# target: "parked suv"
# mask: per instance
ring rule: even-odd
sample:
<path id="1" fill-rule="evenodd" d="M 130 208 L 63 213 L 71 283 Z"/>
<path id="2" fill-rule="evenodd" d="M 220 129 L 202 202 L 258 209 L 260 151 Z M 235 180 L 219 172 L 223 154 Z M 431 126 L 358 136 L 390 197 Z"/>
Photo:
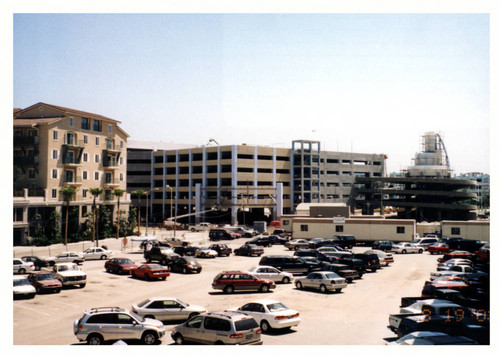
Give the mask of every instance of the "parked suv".
<path id="1" fill-rule="evenodd" d="M 124 309 L 113 307 L 106 307 L 102 308 L 94 308 L 88 311 L 84 311 L 83 316 L 79 319 L 74 321 L 74 333 L 79 341 L 85 341 L 90 345 L 100 345 L 107 341 L 127 339 L 133 339 L 140 340 L 147 345 L 155 344 L 165 333 L 165 326 L 161 321 L 154 319 L 147 318 L 145 319 Z"/>
<path id="2" fill-rule="evenodd" d="M 236 271 L 226 271 L 218 274 L 214 279 L 212 285 L 213 289 L 222 290 L 226 293 L 232 293 L 235 291 L 254 291 L 267 292 L 271 289 L 277 288 L 274 282 L 270 280 L 261 279 L 246 272 Z"/>
<path id="3" fill-rule="evenodd" d="M 218 254 L 218 256 L 228 256 L 232 253 L 232 249 L 230 248 L 225 244 L 211 244 L 209 248 L 216 251 Z"/>
<path id="4" fill-rule="evenodd" d="M 236 233 L 230 233 L 224 229 L 222 228 L 214 228 L 209 231 L 209 237 L 210 241 L 228 240 L 232 240 L 237 238 L 238 237 Z"/>
<path id="5" fill-rule="evenodd" d="M 270 256 L 265 256 L 260 259 L 259 265 L 273 266 L 281 271 L 293 273 L 301 273 L 303 274 L 320 269 L 314 264 L 306 262 L 302 258 L 294 256 L 278 255 L 272 255 Z"/>
<path id="6" fill-rule="evenodd" d="M 222 312 L 216 312 L 201 314 L 190 319 L 186 322 L 175 327 L 172 331 L 171 336 L 175 343 L 179 345 L 186 343 L 214 344 L 219 345 L 227 344 L 234 345 L 260 345 L 262 344 L 260 327 L 254 318 L 237 312 L 227 311 Z"/>
<path id="7" fill-rule="evenodd" d="M 354 236 L 350 235 L 337 235 L 333 237 L 333 240 L 339 245 L 344 248 L 351 249 L 356 245 L 356 239 Z"/>

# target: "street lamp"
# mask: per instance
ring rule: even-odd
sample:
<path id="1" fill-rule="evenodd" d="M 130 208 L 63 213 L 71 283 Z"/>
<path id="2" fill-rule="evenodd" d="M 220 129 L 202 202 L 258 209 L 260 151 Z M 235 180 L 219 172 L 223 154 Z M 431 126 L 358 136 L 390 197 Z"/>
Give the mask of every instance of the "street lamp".
<path id="1" fill-rule="evenodd" d="M 170 205 L 171 209 L 170 218 L 172 218 L 173 201 L 172 198 L 173 194 L 173 190 L 171 186 L 167 185 L 165 187 L 170 189 Z M 174 222 L 174 239 L 176 235 L 176 219 L 177 213 L 175 213 Z"/>

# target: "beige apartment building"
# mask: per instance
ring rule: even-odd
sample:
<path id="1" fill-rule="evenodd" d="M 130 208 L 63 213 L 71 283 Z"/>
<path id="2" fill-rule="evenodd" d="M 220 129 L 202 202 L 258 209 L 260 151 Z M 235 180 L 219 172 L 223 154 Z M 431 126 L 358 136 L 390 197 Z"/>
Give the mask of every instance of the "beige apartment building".
<path id="1" fill-rule="evenodd" d="M 14 244 L 25 244 L 29 233 L 30 222 L 34 214 L 38 213 L 45 217 L 54 209 L 60 211 L 64 203 L 59 191 L 65 187 L 72 187 L 77 190 L 70 205 L 79 207 L 79 223 L 83 221 L 83 216 L 92 209 L 93 197 L 88 190 L 92 188 L 101 188 L 105 192 L 96 200 L 99 204 L 103 203 L 110 208 L 115 216 L 117 200 L 112 193 L 114 189 L 126 190 L 126 145 L 129 135 L 119 127 L 119 121 L 96 114 L 40 102 L 27 108 L 14 110 Z M 120 200 L 120 209 L 128 210 L 130 203 L 130 195 L 124 195 Z"/>

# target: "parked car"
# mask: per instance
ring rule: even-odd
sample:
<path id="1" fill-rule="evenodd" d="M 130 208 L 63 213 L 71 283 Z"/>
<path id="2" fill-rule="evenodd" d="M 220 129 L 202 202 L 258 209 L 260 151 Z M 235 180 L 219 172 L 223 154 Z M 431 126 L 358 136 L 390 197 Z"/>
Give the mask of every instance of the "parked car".
<path id="1" fill-rule="evenodd" d="M 52 272 L 55 278 L 56 278 L 62 283 L 63 287 L 68 286 L 78 286 L 83 289 L 86 286 L 87 274 L 81 270 L 79 266 L 75 263 L 68 262 L 66 263 L 57 263 L 53 266 L 53 270 Z"/>
<path id="2" fill-rule="evenodd" d="M 37 256 L 22 256 L 21 259 L 22 260 L 25 262 L 32 262 L 34 265 L 36 271 L 40 270 L 42 267 L 46 267 L 48 266 L 48 262 L 44 259 Z"/>
<path id="3" fill-rule="evenodd" d="M 366 269 L 370 269 L 373 272 L 377 271 L 376 270 L 381 268 L 381 267 L 378 256 L 374 254 L 358 253 L 352 255 L 354 256 L 352 257 L 363 260 L 366 264 Z"/>
<path id="4" fill-rule="evenodd" d="M 400 242 L 400 243 L 393 245 L 392 252 L 395 253 L 400 253 L 404 254 L 409 253 L 423 253 L 424 249 L 423 247 L 417 246 L 411 243 L 407 242 Z"/>
<path id="5" fill-rule="evenodd" d="M 476 255 L 473 253 L 468 251 L 460 250 L 455 250 L 443 255 L 442 257 L 437 260 L 439 263 L 443 263 L 451 259 L 459 258 L 462 259 L 468 259 L 472 261 L 476 260 Z"/>
<path id="6" fill-rule="evenodd" d="M 333 239 L 324 239 L 324 240 L 316 242 L 315 242 L 309 247 L 318 249 L 323 248 L 334 248 L 338 251 L 346 251 L 344 248 L 339 245 L 338 241 L 337 241 Z"/>
<path id="7" fill-rule="evenodd" d="M 313 249 L 296 249 L 293 255 L 296 256 L 303 258 L 302 257 L 310 256 L 312 257 L 316 257 L 320 254 L 317 250 Z"/>
<path id="8" fill-rule="evenodd" d="M 36 294 L 36 290 L 31 284 L 26 277 L 19 275 L 14 275 L 13 278 L 13 297 L 14 299 L 25 298 L 34 298 Z"/>
<path id="9" fill-rule="evenodd" d="M 131 274 L 131 271 L 139 267 L 131 260 L 127 258 L 110 258 L 112 259 L 107 260 L 104 265 L 106 272 L 110 273 L 127 274 Z"/>
<path id="10" fill-rule="evenodd" d="M 157 319 L 161 321 L 170 321 L 187 320 L 199 314 L 208 312 L 205 307 L 197 305 L 191 305 L 176 298 L 172 297 L 151 297 L 137 304 L 133 304 L 131 309 L 132 313 L 142 316 L 140 317 Z"/>
<path id="11" fill-rule="evenodd" d="M 173 248 L 162 246 L 152 246 L 150 250 L 145 250 L 143 255 L 147 263 L 151 263 L 154 261 L 158 261 L 160 264 L 165 265 L 170 264 L 174 260 L 180 257 L 180 255 L 174 252 Z"/>
<path id="12" fill-rule="evenodd" d="M 321 252 L 331 252 L 347 254 L 352 254 L 352 252 L 345 249 L 336 244 L 333 244 L 329 245 L 324 245 L 317 248 L 316 247 L 316 251 Z"/>
<path id="13" fill-rule="evenodd" d="M 35 289 L 37 293 L 49 292 L 53 292 L 58 293 L 62 290 L 62 284 L 59 280 L 55 278 L 53 274 L 49 272 L 35 272 L 30 274 L 27 278 L 30 283 Z"/>
<path id="14" fill-rule="evenodd" d="M 410 242 L 416 246 L 419 246 L 424 248 L 424 250 L 427 250 L 428 246 L 432 244 L 438 242 L 439 237 L 424 237 L 420 238 L 416 238 Z"/>
<path id="15" fill-rule="evenodd" d="M 361 275 L 355 270 L 351 269 L 348 265 L 333 263 L 331 263 L 323 261 L 322 263 L 321 261 L 321 271 L 329 271 L 334 272 L 340 276 L 346 279 L 347 283 L 351 283 L 356 279 L 361 279 Z"/>
<path id="16" fill-rule="evenodd" d="M 268 236 L 269 241 L 270 240 L 273 245 L 284 245 L 288 240 L 288 239 L 283 237 L 279 235 L 273 235 L 275 234 Z"/>
<path id="17" fill-rule="evenodd" d="M 392 253 L 387 253 L 381 250 L 373 249 L 372 250 L 368 250 L 363 253 L 368 254 L 373 254 L 378 256 L 380 265 L 383 266 L 387 266 L 395 261 L 394 260 Z"/>
<path id="18" fill-rule="evenodd" d="M 394 341 L 386 342 L 386 345 L 477 345 L 478 343 L 473 340 L 463 336 L 453 336 L 445 333 L 432 331 L 415 331 L 404 336 Z"/>
<path id="19" fill-rule="evenodd" d="M 190 231 L 193 232 L 197 232 L 210 230 L 214 226 L 210 223 L 206 222 L 202 222 L 197 225 L 193 226 L 190 227 Z"/>
<path id="20" fill-rule="evenodd" d="M 452 266 L 447 270 L 431 272 L 430 276 L 430 280 L 432 281 L 437 278 L 443 276 L 457 276 L 471 280 L 480 280 L 485 284 L 489 279 L 489 275 L 486 273 L 475 269 L 469 265 L 459 265 L 461 264 Z"/>
<path id="21" fill-rule="evenodd" d="M 269 247 L 273 245 L 273 242 L 266 236 L 262 236 L 264 237 L 256 237 L 246 242 L 245 244 L 252 244 L 265 247 Z"/>
<path id="22" fill-rule="evenodd" d="M 19 258 L 13 258 L 13 272 L 16 273 L 21 274 L 25 274 L 26 272 L 30 272 L 35 270 L 35 266 L 34 266 L 33 262 L 26 262 Z"/>
<path id="23" fill-rule="evenodd" d="M 438 254 L 444 254 L 449 252 L 451 250 L 450 249 L 448 245 L 449 244 L 437 242 L 429 245 L 427 250 L 428 250 L 431 255 Z"/>
<path id="24" fill-rule="evenodd" d="M 309 240 L 308 239 L 309 245 L 309 247 L 313 249 L 317 248 L 317 243 L 319 243 L 325 240 L 324 238 L 313 238 Z"/>
<path id="25" fill-rule="evenodd" d="M 112 251 L 106 249 L 101 247 L 91 247 L 86 250 L 82 253 L 79 254 L 85 259 L 83 260 L 104 260 L 110 257 L 112 253 Z"/>
<path id="26" fill-rule="evenodd" d="M 180 256 L 195 256 L 197 251 L 199 248 L 198 247 L 184 246 L 179 246 L 173 248 L 174 253 L 178 254 Z"/>
<path id="27" fill-rule="evenodd" d="M 472 266 L 472 261 L 468 259 L 454 258 L 443 263 L 439 263 L 437 267 L 437 271 L 446 271 L 450 270 L 450 268 L 456 265 L 467 265 Z"/>
<path id="28" fill-rule="evenodd" d="M 450 289 L 457 290 L 463 292 L 468 292 L 470 289 L 470 285 L 467 281 L 462 278 L 453 276 L 442 276 L 437 278 L 432 281 L 426 281 L 425 285 L 431 285 L 435 289 Z"/>
<path id="29" fill-rule="evenodd" d="M 100 345 L 107 341 L 126 340 L 140 340 L 147 345 L 152 345 L 157 343 L 165 334 L 165 327 L 161 321 L 153 319 L 143 318 L 130 312 L 130 311 L 116 307 L 102 307 L 85 311 L 82 317 L 74 321 L 74 333 L 79 341 L 85 341 L 90 345 Z"/>
<path id="30" fill-rule="evenodd" d="M 214 250 L 207 247 L 201 247 L 196 250 L 195 255 L 196 257 L 205 258 L 214 258 L 218 256 L 218 255 L 217 251 Z"/>
<path id="31" fill-rule="evenodd" d="M 316 271 L 311 273 L 305 277 L 297 278 L 295 284 L 298 289 L 308 288 L 317 289 L 322 292 L 334 291 L 338 293 L 347 286 L 346 279 L 341 277 L 334 272 L 326 271 Z"/>
<path id="32" fill-rule="evenodd" d="M 296 250 L 302 248 L 309 248 L 309 243 L 307 240 L 303 239 L 294 239 L 285 243 L 284 246 L 290 250 Z"/>
<path id="33" fill-rule="evenodd" d="M 244 244 L 238 248 L 234 249 L 234 254 L 238 256 L 259 256 L 263 254 L 265 250 L 261 247 L 253 244 Z"/>
<path id="34" fill-rule="evenodd" d="M 170 274 L 168 267 L 156 264 L 143 264 L 136 268 L 131 270 L 131 276 L 134 278 L 142 278 L 146 280 L 154 279 L 158 279 L 165 280 Z"/>
<path id="35" fill-rule="evenodd" d="M 240 313 L 224 311 L 225 312 L 214 312 L 201 314 L 190 319 L 186 322 L 173 328 L 171 336 L 175 343 L 179 345 L 187 343 L 213 344 L 220 345 L 258 345 L 262 344 L 261 335 L 261 330 L 255 319 Z"/>
<path id="36" fill-rule="evenodd" d="M 176 237 L 169 237 L 164 239 L 163 238 L 162 242 L 167 244 L 171 247 L 182 246 L 188 246 L 190 243 L 187 241 L 180 239 Z"/>
<path id="37" fill-rule="evenodd" d="M 57 263 L 61 263 L 72 262 L 78 264 L 79 264 L 83 263 L 85 259 L 78 253 L 73 251 L 66 251 L 68 252 L 63 252 L 57 255 L 58 256 L 50 257 L 46 258 L 46 261 L 50 264 L 48 265 L 53 266 Z"/>
<path id="38" fill-rule="evenodd" d="M 188 273 L 199 273 L 202 271 L 202 267 L 200 263 L 193 257 L 188 256 L 184 256 L 177 259 L 176 259 L 171 263 L 170 268 L 172 272 L 181 272 L 185 274 Z"/>
<path id="39" fill-rule="evenodd" d="M 221 290 L 227 293 L 232 293 L 236 291 L 254 291 L 267 292 L 277 287 L 273 281 L 259 278 L 246 272 L 236 271 L 226 271 L 218 274 L 214 279 L 212 285 L 212 289 Z"/>
<path id="40" fill-rule="evenodd" d="M 288 329 L 294 326 L 298 326 L 301 320 L 298 311 L 288 308 L 282 303 L 278 301 L 265 299 L 267 300 L 259 300 L 248 303 L 238 308 L 230 309 L 230 311 L 234 311 L 253 317 L 260 326 L 262 332 L 267 333 L 274 329 Z"/>
<path id="41" fill-rule="evenodd" d="M 473 253 L 481 248 L 484 244 L 483 242 L 477 240 L 465 239 L 461 239 L 463 240 L 450 241 L 447 243 L 449 246 L 451 250 L 456 250 L 467 251 Z"/>
<path id="42" fill-rule="evenodd" d="M 379 241 L 374 241 L 372 244 L 372 249 L 375 249 L 385 251 L 390 251 L 395 243 L 391 241 L 387 240 L 377 240 Z"/>
<path id="43" fill-rule="evenodd" d="M 273 267 L 269 266 L 255 266 L 248 269 L 248 273 L 262 279 L 266 279 L 274 281 L 276 283 L 281 282 L 285 284 L 292 282 L 294 278 L 293 274 L 286 272 L 281 271 Z"/>
<path id="44" fill-rule="evenodd" d="M 264 266 L 272 266 L 282 271 L 287 272 L 294 274 L 304 274 L 321 269 L 316 265 L 308 263 L 299 257 L 283 255 L 268 255 L 261 258 L 259 265 Z"/>
<path id="45" fill-rule="evenodd" d="M 237 238 L 241 235 L 235 233 L 231 233 L 222 228 L 212 228 L 209 232 L 209 241 L 232 240 Z"/>
<path id="46" fill-rule="evenodd" d="M 356 245 L 356 238 L 352 235 L 335 235 L 332 240 L 342 247 L 344 248 L 351 249 Z"/>
<path id="47" fill-rule="evenodd" d="M 225 244 L 212 244 L 211 246 L 210 244 L 210 249 L 215 250 L 218 254 L 218 256 L 228 256 L 232 253 L 232 249 L 230 248 Z"/>
<path id="48" fill-rule="evenodd" d="M 246 238 L 250 238 L 256 235 L 257 233 L 254 231 L 248 228 L 244 227 L 236 227 L 231 231 L 241 234 L 242 237 Z"/>
<path id="49" fill-rule="evenodd" d="M 475 251 L 475 253 L 478 259 L 484 261 L 489 261 L 490 249 L 490 245 L 489 243 L 485 243 L 478 251 Z"/>

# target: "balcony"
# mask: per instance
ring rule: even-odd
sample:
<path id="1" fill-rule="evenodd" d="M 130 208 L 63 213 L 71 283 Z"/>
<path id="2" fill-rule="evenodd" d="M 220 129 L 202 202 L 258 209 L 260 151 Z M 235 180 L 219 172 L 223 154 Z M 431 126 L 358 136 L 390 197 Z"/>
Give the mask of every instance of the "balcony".
<path id="1" fill-rule="evenodd" d="M 39 144 L 39 137 L 37 136 L 14 136 L 13 143 L 14 141 L 14 146 L 35 146 Z"/>
<path id="2" fill-rule="evenodd" d="M 62 144 L 68 148 L 77 149 L 83 149 L 84 147 L 84 142 L 83 140 L 79 140 L 66 137 L 65 142 Z"/>
<path id="3" fill-rule="evenodd" d="M 24 156 L 20 155 L 22 156 L 14 156 L 14 165 L 21 166 L 29 166 L 38 165 L 39 163 L 39 158 L 36 156 Z"/>
<path id="4" fill-rule="evenodd" d="M 120 185 L 120 181 L 118 179 L 112 178 L 105 178 L 104 181 L 104 187 L 107 188 L 114 188 L 119 186 Z"/>
<path id="5" fill-rule="evenodd" d="M 81 166 L 81 159 L 79 154 L 77 159 L 73 154 L 63 154 L 62 158 L 64 166 L 67 167 L 72 167 Z"/>
<path id="6" fill-rule="evenodd" d="M 74 176 L 72 177 L 66 177 L 66 178 L 63 183 L 64 183 L 65 188 L 66 187 L 81 186 L 82 184 L 82 177 L 78 176 Z"/>
<path id="7" fill-rule="evenodd" d="M 115 169 L 119 168 L 118 160 L 116 158 L 105 155 L 103 158 L 103 167 L 107 169 Z"/>

